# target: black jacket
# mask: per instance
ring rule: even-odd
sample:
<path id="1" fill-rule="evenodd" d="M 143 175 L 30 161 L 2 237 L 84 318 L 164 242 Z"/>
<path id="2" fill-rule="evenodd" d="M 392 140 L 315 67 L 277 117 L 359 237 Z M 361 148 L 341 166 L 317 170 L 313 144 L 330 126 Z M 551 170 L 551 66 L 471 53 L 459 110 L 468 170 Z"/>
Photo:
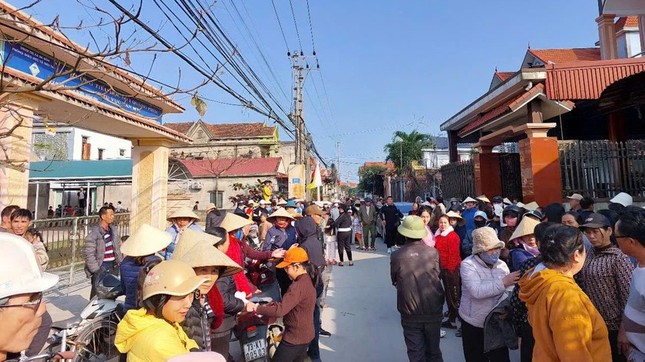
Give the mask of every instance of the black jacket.
<path id="1" fill-rule="evenodd" d="M 401 315 L 402 321 L 419 322 L 434 322 L 441 321 L 443 316 L 444 292 L 440 277 L 440 269 L 439 254 L 435 248 L 430 248 L 420 241 L 406 244 L 392 254 L 390 266 L 392 284 L 397 288 L 397 308 Z"/>
<path id="2" fill-rule="evenodd" d="M 382 219 L 386 221 L 386 227 L 392 227 L 399 224 L 402 217 L 403 219 L 403 215 L 398 208 L 394 205 L 384 205 L 380 210 L 380 214 Z"/>
<path id="3" fill-rule="evenodd" d="M 212 227 L 219 227 L 224 218 L 226 214 L 226 210 L 212 209 L 206 216 L 206 230 L 207 230 Z"/>
<path id="4" fill-rule="evenodd" d="M 216 285 L 222 297 L 224 306 L 224 312 L 225 314 L 221 325 L 217 329 L 213 331 L 213 337 L 217 337 L 217 334 L 226 335 L 236 324 L 235 315 L 244 308 L 244 303 L 239 299 L 234 296 L 236 289 L 234 280 L 232 276 L 226 276 L 228 277 L 217 278 Z"/>
<path id="5" fill-rule="evenodd" d="M 317 225 L 311 216 L 305 216 L 295 222 L 295 226 L 297 234 L 297 242 L 299 246 L 306 250 L 310 262 L 315 265 L 320 273 L 325 265 L 325 262 L 322 243 L 318 236 L 318 227 Z"/>
<path id="6" fill-rule="evenodd" d="M 215 317 L 214 314 L 208 315 L 207 314 L 201 304 L 199 299 L 195 299 L 192 304 L 190 309 L 189 309 L 185 319 L 181 324 L 183 329 L 189 338 L 194 339 L 201 351 L 206 351 L 205 340 L 207 338 L 211 339 L 211 329 L 210 327 Z M 208 303 L 207 298 L 205 303 Z"/>
<path id="7" fill-rule="evenodd" d="M 348 213 L 344 213 L 343 212 L 335 222 L 335 226 L 338 228 L 347 228 L 352 226 L 352 221 L 351 217 Z"/>

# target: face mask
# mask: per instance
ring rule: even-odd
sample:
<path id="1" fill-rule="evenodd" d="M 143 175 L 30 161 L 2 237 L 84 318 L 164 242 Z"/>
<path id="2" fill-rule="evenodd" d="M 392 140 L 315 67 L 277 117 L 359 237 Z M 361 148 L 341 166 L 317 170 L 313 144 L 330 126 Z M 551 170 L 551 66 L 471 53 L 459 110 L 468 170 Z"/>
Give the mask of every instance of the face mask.
<path id="1" fill-rule="evenodd" d="M 500 255 L 500 251 L 493 254 L 492 255 L 485 252 L 483 252 L 478 254 L 479 256 L 486 264 L 491 265 L 495 265 L 499 259 Z"/>
<path id="2" fill-rule="evenodd" d="M 289 222 L 284 220 L 279 220 L 281 221 L 276 221 L 276 223 L 275 223 L 277 227 L 282 229 L 286 228 L 289 224 Z"/>
<path id="3" fill-rule="evenodd" d="M 533 247 L 523 243 L 523 246 L 525 250 L 531 254 L 531 255 L 536 256 L 540 254 L 539 248 L 537 246 Z"/>
<path id="4" fill-rule="evenodd" d="M 242 229 L 239 229 L 237 230 L 235 235 L 236 239 L 241 240 L 244 238 L 244 234 Z"/>
<path id="5" fill-rule="evenodd" d="M 486 220 L 483 220 L 479 221 L 475 219 L 474 222 L 474 223 L 476 227 L 476 228 L 480 228 L 486 226 Z"/>

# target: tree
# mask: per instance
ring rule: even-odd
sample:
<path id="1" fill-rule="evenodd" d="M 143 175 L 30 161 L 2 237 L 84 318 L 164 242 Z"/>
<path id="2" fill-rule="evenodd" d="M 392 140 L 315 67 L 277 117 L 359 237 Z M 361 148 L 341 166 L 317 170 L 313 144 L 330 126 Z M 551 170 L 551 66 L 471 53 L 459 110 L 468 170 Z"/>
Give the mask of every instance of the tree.
<path id="1" fill-rule="evenodd" d="M 390 161 L 395 164 L 397 172 L 400 176 L 404 175 L 409 176 L 413 176 L 412 161 L 421 161 L 423 157 L 423 149 L 434 147 L 434 142 L 432 136 L 428 134 L 420 133 L 415 130 L 409 133 L 401 131 L 396 131 L 393 136 L 392 141 L 384 146 L 384 151 L 387 154 L 386 161 Z"/>
<path id="2" fill-rule="evenodd" d="M 384 175 L 387 170 L 385 167 L 379 166 L 369 166 L 365 167 L 361 167 L 358 172 L 360 180 L 357 188 L 363 192 L 371 193 L 373 195 L 384 195 Z"/>

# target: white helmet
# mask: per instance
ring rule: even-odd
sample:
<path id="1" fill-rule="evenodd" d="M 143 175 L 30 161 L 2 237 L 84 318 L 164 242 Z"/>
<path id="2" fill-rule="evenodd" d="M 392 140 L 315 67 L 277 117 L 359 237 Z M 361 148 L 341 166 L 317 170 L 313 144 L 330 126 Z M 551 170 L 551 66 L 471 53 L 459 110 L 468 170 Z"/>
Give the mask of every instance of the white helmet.
<path id="1" fill-rule="evenodd" d="M 0 300 L 15 295 L 42 292 L 54 286 L 59 280 L 59 276 L 49 273 L 43 273 L 41 271 L 31 244 L 21 237 L 8 233 L 0 233 Z"/>

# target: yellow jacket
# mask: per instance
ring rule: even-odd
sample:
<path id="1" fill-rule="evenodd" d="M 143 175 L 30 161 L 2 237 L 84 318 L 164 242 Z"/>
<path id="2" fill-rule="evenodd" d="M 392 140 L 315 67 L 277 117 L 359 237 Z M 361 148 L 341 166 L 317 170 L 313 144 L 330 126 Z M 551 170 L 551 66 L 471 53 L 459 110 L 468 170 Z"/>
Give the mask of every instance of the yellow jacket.
<path id="1" fill-rule="evenodd" d="M 157 318 L 153 315 L 148 315 L 145 308 L 129 310 L 122 321 L 118 324 L 117 331 L 115 338 L 115 344 L 118 350 L 123 353 L 127 353 L 127 362 L 156 362 L 165 361 L 172 357 L 184 354 L 189 353 L 191 349 L 199 348 L 195 341 L 189 338 L 177 323 L 169 323 L 163 319 Z"/>
<path id="2" fill-rule="evenodd" d="M 604 321 L 588 297 L 578 286 L 573 279 L 555 270 L 544 268 L 542 263 L 526 272 L 519 282 L 520 291 L 519 296 L 521 300 L 525 302 L 528 310 L 528 318 L 532 328 L 535 341 L 535 346 L 533 352 L 533 361 L 537 362 L 546 361 L 565 361 L 570 362 L 581 361 L 611 361 L 611 351 L 608 338 L 608 332 Z"/>

